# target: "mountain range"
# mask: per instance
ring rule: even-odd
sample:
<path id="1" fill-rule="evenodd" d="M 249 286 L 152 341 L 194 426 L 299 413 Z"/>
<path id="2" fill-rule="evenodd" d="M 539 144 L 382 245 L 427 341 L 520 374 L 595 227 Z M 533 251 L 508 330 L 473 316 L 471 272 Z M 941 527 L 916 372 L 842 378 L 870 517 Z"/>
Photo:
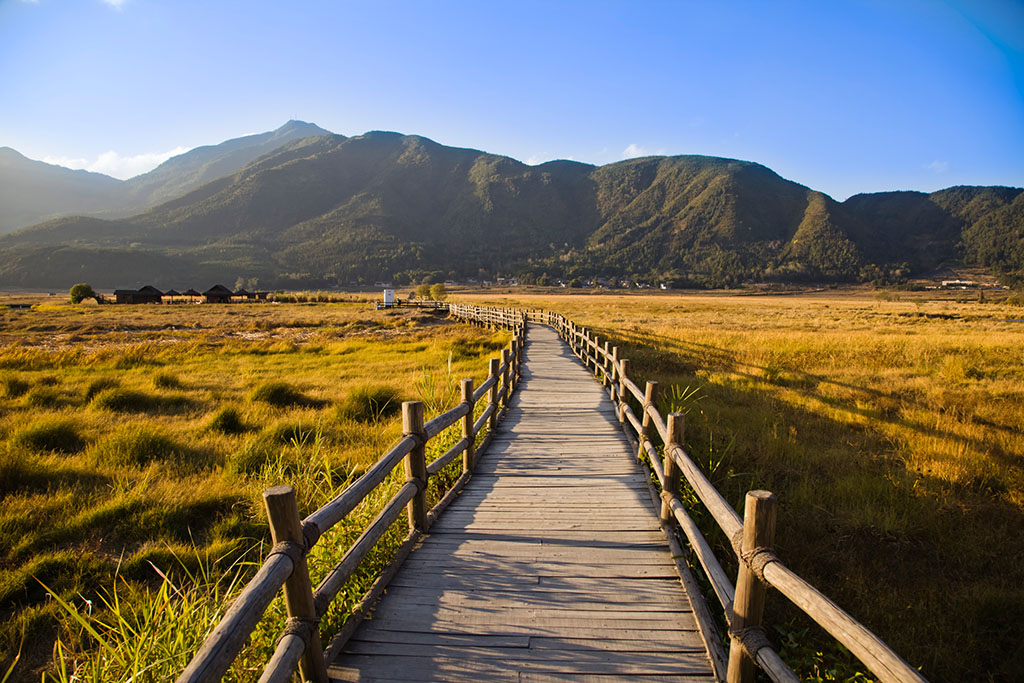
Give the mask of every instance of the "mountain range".
<path id="1" fill-rule="evenodd" d="M 0 147 L 0 235 L 59 216 L 79 214 L 98 215 L 110 218 L 128 216 L 177 197 L 201 185 L 237 171 L 258 158 L 289 142 L 306 137 L 331 134 L 313 124 L 299 121 L 291 121 L 274 131 L 232 139 L 217 145 L 198 147 L 168 160 L 150 172 L 123 181 L 98 173 L 70 169 L 29 159 L 9 147 Z"/>
<path id="2" fill-rule="evenodd" d="M 843 202 L 782 177 L 758 163 L 704 156 L 647 157 L 598 166 L 562 160 L 531 166 L 501 155 L 445 146 L 419 136 L 376 131 L 352 138 L 328 133 L 310 123 L 290 122 L 279 130 L 190 151 L 128 182 L 60 168 L 47 175 L 29 159 L 19 163 L 37 173 L 21 177 L 40 196 L 62 197 L 35 211 L 92 213 L 53 219 L 0 237 L 0 285 L 60 288 L 82 280 L 100 287 L 246 280 L 267 287 L 319 287 L 358 282 L 487 277 L 500 273 L 528 279 L 618 276 L 716 288 L 751 280 L 890 281 L 942 266 L 981 265 L 1010 280 L 1024 278 L 1024 189 L 1003 187 L 954 187 L 932 193 L 894 192 L 857 195 Z M 17 216 L 9 192 L 0 195 L 0 213 L 8 224 Z M 7 183 L 5 160 L 14 150 L 0 149 L 0 189 Z"/>

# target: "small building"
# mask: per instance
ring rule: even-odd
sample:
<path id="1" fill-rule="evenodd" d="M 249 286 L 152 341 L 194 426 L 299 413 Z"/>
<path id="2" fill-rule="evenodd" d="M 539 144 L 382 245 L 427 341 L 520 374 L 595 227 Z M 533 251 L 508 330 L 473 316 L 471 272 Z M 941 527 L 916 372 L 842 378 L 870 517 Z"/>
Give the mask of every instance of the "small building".
<path id="1" fill-rule="evenodd" d="M 230 303 L 233 295 L 233 292 L 222 285 L 218 284 L 212 287 L 203 293 L 206 303 Z"/>
<path id="2" fill-rule="evenodd" d="M 182 297 L 181 293 L 172 288 L 173 289 L 168 290 L 163 293 L 163 296 L 168 299 L 168 303 L 175 303 L 175 297 Z"/>
<path id="3" fill-rule="evenodd" d="M 187 296 L 189 299 L 189 303 L 194 303 L 194 298 L 198 298 L 198 297 L 202 296 L 198 291 L 193 288 L 190 288 L 181 294 L 184 296 Z"/>
<path id="4" fill-rule="evenodd" d="M 162 302 L 163 293 L 151 285 L 147 285 L 137 290 L 133 290 L 119 289 L 114 291 L 115 302 L 119 304 L 145 304 L 154 303 L 158 304 Z"/>
<path id="5" fill-rule="evenodd" d="M 256 294 L 248 291 L 242 288 L 233 293 L 233 297 L 237 298 L 249 300 L 253 300 L 256 298 Z"/>

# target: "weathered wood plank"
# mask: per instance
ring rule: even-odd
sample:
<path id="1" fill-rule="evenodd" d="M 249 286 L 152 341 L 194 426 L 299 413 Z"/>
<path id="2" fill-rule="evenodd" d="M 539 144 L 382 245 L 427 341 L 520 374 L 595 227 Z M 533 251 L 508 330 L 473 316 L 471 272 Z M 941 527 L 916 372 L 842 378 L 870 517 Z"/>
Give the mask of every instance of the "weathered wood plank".
<path id="1" fill-rule="evenodd" d="M 403 564 L 370 618 L 363 622 L 329 670 L 333 680 L 624 680 L 709 680 L 712 672 L 688 599 L 682 589 L 656 511 L 652 509 L 646 476 L 636 468 L 634 451 L 622 435 L 615 410 L 600 387 L 548 329 L 533 329 L 525 351 L 522 383 L 486 452 L 481 452 L 472 477 Z"/>

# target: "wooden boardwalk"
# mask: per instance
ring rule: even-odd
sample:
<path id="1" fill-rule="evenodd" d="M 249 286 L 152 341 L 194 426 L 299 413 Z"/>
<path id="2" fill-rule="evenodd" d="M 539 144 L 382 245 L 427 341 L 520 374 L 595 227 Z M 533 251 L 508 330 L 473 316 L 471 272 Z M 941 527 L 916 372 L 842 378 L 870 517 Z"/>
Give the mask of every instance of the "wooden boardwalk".
<path id="1" fill-rule="evenodd" d="M 550 328 L 531 325 L 521 385 L 494 440 L 478 462 L 472 479 L 402 566 L 371 616 L 361 624 L 328 670 L 334 681 L 614 681 L 715 680 L 688 598 L 679 581 L 645 481 L 602 388 Z"/>

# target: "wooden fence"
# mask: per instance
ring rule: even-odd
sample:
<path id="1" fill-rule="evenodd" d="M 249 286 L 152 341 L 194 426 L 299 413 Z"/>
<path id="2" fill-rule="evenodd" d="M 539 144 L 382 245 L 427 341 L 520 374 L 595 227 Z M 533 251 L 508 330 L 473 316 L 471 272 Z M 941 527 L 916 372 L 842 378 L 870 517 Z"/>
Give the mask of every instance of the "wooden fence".
<path id="1" fill-rule="evenodd" d="M 629 376 L 630 362 L 619 355 L 619 349 L 562 315 L 543 311 L 526 311 L 527 319 L 552 326 L 603 384 L 616 405 L 620 424 L 637 449 L 637 459 L 644 464 L 660 486 L 662 523 L 671 527 L 677 525 L 688 541 L 689 550 L 700 563 L 729 625 L 730 647 L 726 654 L 714 620 L 686 561 L 676 562 L 691 598 L 718 680 L 753 682 L 755 663 L 775 681 L 798 680 L 771 646 L 762 626 L 766 587 L 773 587 L 832 635 L 882 681 L 922 681 L 926 680 L 881 640 L 783 563 L 772 549 L 776 515 L 776 496 L 766 491 L 747 492 L 742 519 L 683 450 L 684 416 L 675 412 L 663 418 L 656 407 L 658 383 L 649 381 L 642 390 Z M 739 571 L 735 588 L 680 499 L 683 479 L 729 540 L 738 559 Z M 685 557 L 674 534 L 669 534 L 674 556 Z M 654 438 L 662 445 L 660 454 Z"/>
<path id="2" fill-rule="evenodd" d="M 261 566 L 178 678 L 178 683 L 203 683 L 221 680 L 281 587 L 289 616 L 274 652 L 259 681 L 263 683 L 290 681 L 297 667 L 304 681 L 327 682 L 326 664 L 351 636 L 362 617 L 381 593 L 415 544 L 471 477 L 478 451 L 483 452 L 520 381 L 523 348 L 525 344 L 525 315 L 510 309 L 474 309 L 452 305 L 456 315 L 483 325 L 512 330 L 514 337 L 499 358 L 490 359 L 488 378 L 475 390 L 471 378 L 461 381 L 461 402 L 455 407 L 425 423 L 422 402 L 407 402 L 402 405 L 403 437 L 344 492 L 301 521 L 292 487 L 276 486 L 263 493 L 274 546 Z M 305 557 L 324 532 L 340 522 L 390 475 L 399 462 L 404 462 L 405 483 L 314 590 Z M 391 562 L 376 579 L 324 653 L 317 625 L 328 607 L 391 525 L 399 518 L 406 508 L 410 529 Z M 428 511 L 426 494 L 428 480 L 461 455 L 463 472 L 434 507 Z M 461 421 L 463 438 L 438 458 L 427 464 L 425 450 L 430 440 Z M 487 405 L 474 422 L 475 405 L 487 396 Z M 487 426 L 487 434 L 479 446 L 476 439 Z"/>

